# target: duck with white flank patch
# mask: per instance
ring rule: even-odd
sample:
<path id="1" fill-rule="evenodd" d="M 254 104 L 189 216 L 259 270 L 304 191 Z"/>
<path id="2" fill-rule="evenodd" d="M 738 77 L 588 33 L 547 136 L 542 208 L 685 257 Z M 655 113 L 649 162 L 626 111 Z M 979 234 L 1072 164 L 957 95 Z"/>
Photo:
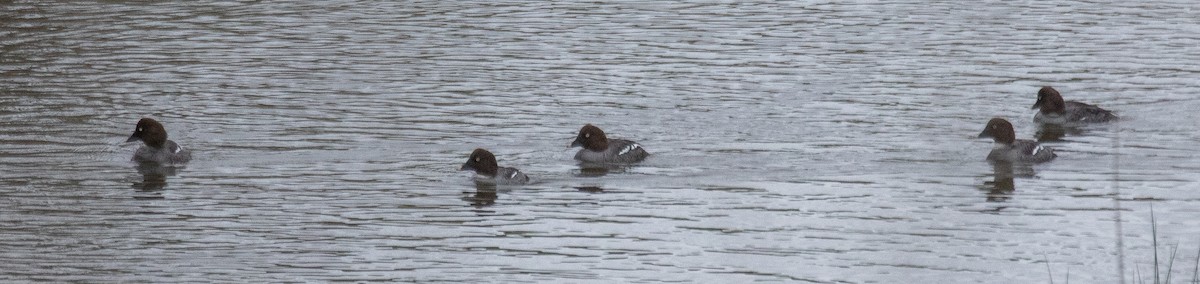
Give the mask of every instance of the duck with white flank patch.
<path id="1" fill-rule="evenodd" d="M 460 168 L 460 170 L 473 170 L 476 174 L 474 178 L 476 182 L 501 185 L 519 185 L 528 183 L 529 177 L 515 168 L 507 167 L 499 167 L 495 156 L 487 150 L 481 148 L 475 149 L 468 159 Z"/>
<path id="2" fill-rule="evenodd" d="M 641 145 L 633 141 L 618 139 L 608 139 L 603 130 L 591 124 L 587 124 L 580 129 L 576 139 L 572 142 L 571 147 L 584 147 L 578 151 L 574 158 L 580 161 L 592 163 L 614 163 L 623 164 L 640 162 L 650 155 Z"/>
<path id="3" fill-rule="evenodd" d="M 978 137 L 983 138 L 993 138 L 995 145 L 987 157 L 987 160 L 1029 163 L 1040 163 L 1049 161 L 1053 159 L 1057 156 L 1052 149 L 1041 145 L 1037 142 L 1031 140 L 1015 139 L 1015 132 L 1011 123 L 1002 118 L 993 118 L 988 123 Z"/>
<path id="4" fill-rule="evenodd" d="M 1097 106 L 1075 101 L 1065 101 L 1057 90 L 1051 87 L 1045 86 L 1040 89 L 1038 93 L 1038 99 L 1032 107 L 1032 109 L 1040 109 L 1034 118 L 1035 122 L 1043 124 L 1073 125 L 1082 124 L 1109 122 L 1119 118 L 1111 112 Z"/>
<path id="5" fill-rule="evenodd" d="M 184 148 L 175 142 L 167 139 L 167 133 L 162 124 L 151 118 L 142 118 L 137 124 L 134 132 L 125 142 L 142 141 L 144 145 L 136 150 L 131 160 L 142 163 L 154 163 L 166 165 L 182 164 L 190 161 L 191 155 L 191 151 Z"/>

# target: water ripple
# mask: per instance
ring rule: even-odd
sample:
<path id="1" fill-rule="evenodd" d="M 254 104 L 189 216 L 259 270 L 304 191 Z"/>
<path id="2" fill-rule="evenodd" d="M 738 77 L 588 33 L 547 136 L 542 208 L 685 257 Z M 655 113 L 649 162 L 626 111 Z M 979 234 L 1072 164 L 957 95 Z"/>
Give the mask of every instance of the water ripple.
<path id="1" fill-rule="evenodd" d="M 1056 273 L 1070 269 L 1078 282 L 1114 282 L 1116 262 L 1143 263 L 1150 258 L 1148 204 L 1155 203 L 1160 241 L 1193 248 L 1197 230 L 1196 155 L 1200 49 L 1194 3 L 991 2 L 983 3 L 886 1 L 870 4 L 799 2 L 681 3 L 398 2 L 252 3 L 194 1 L 182 3 L 12 3 L 0 9 L 0 163 L 0 280 L 22 282 L 724 282 L 777 281 L 824 283 L 897 282 L 1045 282 L 1047 258 Z M 972 138 L 990 117 L 1008 117 L 1022 139 L 1042 134 L 1029 117 L 1038 86 L 1053 85 L 1068 98 L 1103 105 L 1124 117 L 1121 123 L 1076 129 L 1046 144 L 1061 153 L 1057 161 L 1032 167 L 1006 168 L 981 161 L 991 142 Z M 655 155 L 632 168 L 585 170 L 574 164 L 566 146 L 585 122 L 602 126 L 610 136 L 638 140 Z M 163 120 L 171 136 L 198 153 L 185 168 L 143 168 L 127 162 L 136 143 L 122 143 L 143 115 Z M 518 167 L 535 179 L 529 187 L 495 188 L 473 185 L 457 166 L 474 147 L 491 148 L 503 165 Z M 1127 259 L 1114 258 L 1113 212 L 1122 212 Z"/>

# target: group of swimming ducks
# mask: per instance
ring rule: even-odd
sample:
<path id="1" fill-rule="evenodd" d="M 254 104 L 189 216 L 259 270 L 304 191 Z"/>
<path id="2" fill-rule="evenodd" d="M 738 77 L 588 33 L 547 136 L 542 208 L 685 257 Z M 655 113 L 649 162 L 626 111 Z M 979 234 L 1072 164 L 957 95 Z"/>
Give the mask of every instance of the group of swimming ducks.
<path id="1" fill-rule="evenodd" d="M 1064 101 L 1059 92 L 1051 87 L 1047 86 L 1041 88 L 1038 93 L 1038 97 L 1031 109 L 1041 109 L 1034 117 L 1035 123 L 1065 126 L 1080 126 L 1085 124 L 1110 122 L 1119 118 L 1111 112 L 1093 105 L 1075 101 Z M 1016 139 L 1012 124 L 1002 118 L 992 118 L 978 137 L 983 138 L 993 138 L 996 144 L 987 157 L 988 160 L 996 161 L 1026 163 L 1040 163 L 1049 161 L 1057 157 L 1051 148 L 1042 146 L 1037 142 L 1032 140 Z"/>
<path id="2" fill-rule="evenodd" d="M 569 146 L 574 147 L 583 147 L 575 154 L 575 159 L 585 163 L 617 165 L 622 165 L 636 163 L 645 159 L 650 154 L 639 144 L 632 141 L 620 139 L 608 139 L 603 130 L 591 124 L 587 124 L 581 128 L 576 138 Z M 528 177 L 515 168 L 507 167 L 498 167 L 496 159 L 492 153 L 485 149 L 480 148 L 474 150 L 465 163 L 461 166 L 460 170 L 471 170 L 476 173 L 475 181 L 484 183 L 505 185 L 524 184 L 530 181 Z"/>
<path id="3" fill-rule="evenodd" d="M 581 128 L 575 140 L 571 143 L 571 147 L 583 147 L 575 154 L 575 159 L 587 163 L 609 165 L 627 165 L 643 161 L 649 154 L 639 143 L 621 139 L 609 139 L 603 130 L 591 124 L 587 124 Z M 142 141 L 144 145 L 136 150 L 131 160 L 136 162 L 163 165 L 179 165 L 187 163 L 191 158 L 191 152 L 168 138 L 166 130 L 162 124 L 152 118 L 142 118 L 137 124 L 134 132 L 125 142 Z M 470 170 L 476 173 L 474 180 L 477 182 L 504 185 L 516 185 L 529 183 L 529 177 L 513 167 L 499 167 L 495 156 L 487 149 L 475 149 L 459 170 Z"/>
<path id="4" fill-rule="evenodd" d="M 608 138 L 603 130 L 588 123 L 581 128 L 571 147 L 582 147 L 573 158 L 584 163 L 614 165 L 624 165 L 638 163 L 650 155 L 640 144 L 627 140 Z M 1055 89 L 1047 86 L 1040 89 L 1033 109 L 1041 109 L 1034 117 L 1036 123 L 1072 126 L 1084 124 L 1108 122 L 1118 118 L 1113 113 L 1099 107 L 1075 101 L 1065 101 Z M 1016 139 L 1012 124 L 1003 118 L 992 118 L 979 135 L 980 138 L 991 137 L 997 144 L 986 158 L 995 161 L 1038 163 L 1049 161 L 1057 156 L 1051 148 L 1045 147 L 1032 140 Z M 151 118 L 142 118 L 137 124 L 135 131 L 126 142 L 141 141 L 145 144 L 135 151 L 132 160 L 137 162 L 176 165 L 188 162 L 191 158 L 191 152 L 173 141 L 167 139 L 167 133 L 162 124 Z M 529 183 L 529 177 L 513 167 L 499 167 L 495 156 L 487 150 L 482 148 L 474 150 L 459 170 L 474 170 L 476 182 L 506 185 L 516 185 Z"/>

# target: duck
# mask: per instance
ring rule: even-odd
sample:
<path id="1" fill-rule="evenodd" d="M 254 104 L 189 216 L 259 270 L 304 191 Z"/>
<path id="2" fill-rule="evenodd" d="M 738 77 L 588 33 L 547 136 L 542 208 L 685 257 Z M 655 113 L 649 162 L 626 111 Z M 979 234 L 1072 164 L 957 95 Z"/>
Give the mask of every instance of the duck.
<path id="1" fill-rule="evenodd" d="M 131 160 L 140 163 L 154 163 L 164 165 L 174 165 L 183 164 L 189 162 L 191 158 L 191 151 L 183 147 L 174 141 L 168 139 L 168 135 L 166 130 L 162 124 L 151 118 L 142 118 L 138 122 L 133 133 L 125 142 L 143 141 L 143 145 L 136 150 Z"/>
<path id="2" fill-rule="evenodd" d="M 579 161 L 591 163 L 605 163 L 609 164 L 616 163 L 623 164 L 636 163 L 644 160 L 649 154 L 642 145 L 634 141 L 619 139 L 608 139 L 605 132 L 598 127 L 591 124 L 587 124 L 580 129 L 576 138 L 570 145 L 570 147 L 583 147 L 576 154 L 574 158 Z"/>
<path id="3" fill-rule="evenodd" d="M 1076 125 L 1081 124 L 1110 122 L 1119 118 L 1110 111 L 1097 106 L 1075 101 L 1065 101 L 1057 90 L 1049 86 L 1044 86 L 1038 92 L 1038 97 L 1031 109 L 1039 109 L 1039 111 L 1034 117 L 1034 121 L 1041 124 Z"/>
<path id="4" fill-rule="evenodd" d="M 475 172 L 474 180 L 479 183 L 502 185 L 521 185 L 529 183 L 529 177 L 516 168 L 508 167 L 499 167 L 495 156 L 488 150 L 481 148 L 477 148 L 471 154 L 466 162 L 460 167 L 460 171 L 470 170 Z"/>
<path id="5" fill-rule="evenodd" d="M 994 161 L 1032 163 L 1041 163 L 1050 161 L 1057 157 L 1052 148 L 1044 146 L 1035 141 L 1015 138 L 1015 132 L 1011 123 L 1003 118 L 992 118 L 987 124 L 984 129 L 978 136 L 980 138 L 992 138 L 995 143 L 994 147 L 987 156 L 987 160 Z"/>

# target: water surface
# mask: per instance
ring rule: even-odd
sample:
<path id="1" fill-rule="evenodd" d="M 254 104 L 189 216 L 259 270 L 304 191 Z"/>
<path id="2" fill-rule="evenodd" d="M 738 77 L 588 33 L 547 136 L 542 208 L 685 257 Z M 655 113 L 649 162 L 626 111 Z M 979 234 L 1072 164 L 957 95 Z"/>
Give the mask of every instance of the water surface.
<path id="1" fill-rule="evenodd" d="M 1018 2 L 746 3 L 480 3 L 412 2 L 239 3 L 193 1 L 182 3 L 7 4 L 0 18 L 0 280 L 60 282 L 437 282 L 722 282 L 777 281 L 827 283 L 1048 283 L 1047 260 L 1056 281 L 1112 283 L 1139 270 L 1146 277 L 1152 258 L 1149 206 L 1153 203 L 1162 244 L 1179 244 L 1179 261 L 1195 259 L 1200 231 L 1197 149 L 1200 100 L 1200 24 L 1191 1 L 1100 3 L 1069 1 Z M 992 116 L 1010 119 L 1023 139 L 1039 133 L 1029 108 L 1043 85 L 1055 86 L 1066 98 L 1100 104 L 1125 118 L 1119 123 L 1074 129 L 1046 143 L 1060 153 L 1056 161 L 1031 167 L 992 165 L 983 160 L 992 142 L 973 138 Z M 567 146 L 583 123 L 598 124 L 612 136 L 640 141 L 654 156 L 637 166 L 604 172 L 581 171 Z M 138 145 L 124 142 L 141 116 L 164 122 L 172 139 L 194 150 L 195 161 L 180 169 L 140 168 L 127 161 Z M 525 187 L 477 187 L 457 168 L 476 147 L 490 148 L 503 166 L 519 167 L 536 181 Z M 1175 277 L 1191 278 L 1190 265 L 1176 265 Z"/>

